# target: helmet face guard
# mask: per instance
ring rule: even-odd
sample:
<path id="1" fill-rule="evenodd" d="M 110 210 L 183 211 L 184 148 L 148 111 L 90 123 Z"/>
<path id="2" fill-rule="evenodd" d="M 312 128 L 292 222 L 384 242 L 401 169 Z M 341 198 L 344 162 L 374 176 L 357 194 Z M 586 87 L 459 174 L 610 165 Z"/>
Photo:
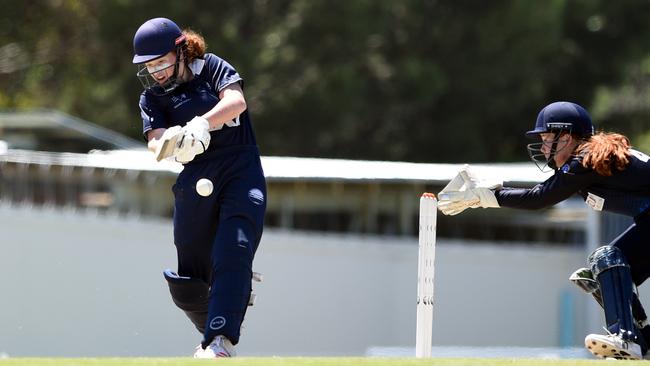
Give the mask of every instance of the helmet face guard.
<path id="1" fill-rule="evenodd" d="M 570 123 L 549 123 L 546 131 L 539 133 L 550 133 L 554 135 L 552 141 L 545 141 L 527 144 L 527 150 L 531 159 L 542 172 L 548 172 L 558 168 L 555 162 L 554 158 L 558 152 L 566 148 L 569 145 L 566 145 L 560 149 L 557 148 L 560 137 L 566 133 L 571 134 L 572 126 Z M 547 158 L 542 149 L 544 145 L 549 146 L 549 155 Z"/>
<path id="2" fill-rule="evenodd" d="M 168 94 L 178 87 L 180 85 L 179 76 L 180 61 L 182 60 L 182 49 L 178 48 L 176 58 L 174 64 L 165 63 L 158 67 L 147 67 L 146 64 L 141 64 L 137 65 L 138 69 L 137 76 L 144 88 L 144 89 L 149 91 L 155 95 L 160 96 Z M 173 67 L 173 74 L 168 78 L 162 84 L 158 82 L 154 75 L 163 72 L 164 72 Z"/>

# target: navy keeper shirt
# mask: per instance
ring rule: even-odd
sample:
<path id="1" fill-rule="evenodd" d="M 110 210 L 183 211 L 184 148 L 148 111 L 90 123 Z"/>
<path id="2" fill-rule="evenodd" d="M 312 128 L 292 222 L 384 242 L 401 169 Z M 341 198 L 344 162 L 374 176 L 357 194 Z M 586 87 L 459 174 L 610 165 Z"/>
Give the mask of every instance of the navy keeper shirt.
<path id="1" fill-rule="evenodd" d="M 495 191 L 495 195 L 500 206 L 505 207 L 525 209 L 538 209 L 551 206 L 564 200 L 577 193 L 584 199 L 586 203 L 596 210 L 612 212 L 628 216 L 635 217 L 644 212 L 650 208 L 650 156 L 635 150 L 630 150 L 630 164 L 622 171 L 615 171 L 612 176 L 604 176 L 597 174 L 594 170 L 583 167 L 579 157 L 575 157 L 555 172 L 550 178 L 530 189 L 505 188 Z"/>

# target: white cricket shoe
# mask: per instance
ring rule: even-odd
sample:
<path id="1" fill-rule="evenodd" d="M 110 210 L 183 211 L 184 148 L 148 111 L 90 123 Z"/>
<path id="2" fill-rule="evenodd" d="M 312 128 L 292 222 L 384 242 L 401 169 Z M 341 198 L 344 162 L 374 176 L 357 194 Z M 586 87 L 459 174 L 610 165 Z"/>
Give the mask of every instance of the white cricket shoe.
<path id="1" fill-rule="evenodd" d="M 596 334 L 588 334 L 585 339 L 585 346 L 591 353 L 600 358 L 611 358 L 625 360 L 642 360 L 643 356 L 640 345 L 632 341 L 627 341 L 623 339 L 618 335 L 610 334 L 606 335 Z"/>
<path id="2" fill-rule="evenodd" d="M 234 348 L 232 344 L 229 339 L 221 335 L 217 335 L 214 339 L 204 350 L 201 345 L 198 346 L 194 354 L 194 358 L 201 358 L 206 359 L 226 357 L 235 357 L 236 355 Z"/>

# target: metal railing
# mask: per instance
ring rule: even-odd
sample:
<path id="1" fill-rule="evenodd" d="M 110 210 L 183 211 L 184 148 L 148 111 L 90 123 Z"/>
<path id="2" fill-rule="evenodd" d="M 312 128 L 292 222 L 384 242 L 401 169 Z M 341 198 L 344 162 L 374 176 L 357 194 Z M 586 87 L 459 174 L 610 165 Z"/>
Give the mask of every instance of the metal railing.
<path id="1" fill-rule="evenodd" d="M 133 161 L 121 168 L 119 163 L 107 164 L 101 162 L 110 156 L 98 159 L 90 154 L 53 153 L 18 150 L 9 150 L 4 154 L 0 154 L 0 199 L 4 204 L 55 207 L 78 210 L 108 211 L 141 215 L 170 216 L 173 208 L 173 199 L 170 189 L 176 175 L 174 170 L 154 168 L 144 169 Z M 132 157 L 141 157 L 137 151 Z"/>
<path id="2" fill-rule="evenodd" d="M 170 189 L 182 167 L 178 164 L 156 162 L 147 150 L 97 151 L 88 154 L 41 152 L 9 149 L 0 153 L 0 204 L 56 208 L 144 216 L 171 217 L 173 213 L 173 196 Z M 283 158 L 261 158 L 267 175 L 268 193 L 266 226 L 289 229 L 411 236 L 417 236 L 417 205 L 413 204 L 424 190 L 438 192 L 440 182 L 348 179 L 342 178 L 318 179 L 303 179 L 294 171 L 287 173 L 280 169 L 273 169 Z M 586 234 L 586 206 L 577 200 L 542 211 L 498 210 L 475 210 L 453 217 L 440 216 L 438 234 L 442 237 L 464 239 L 530 242 L 552 242 L 560 245 L 584 243 Z M 619 219 L 603 216 L 609 227 L 616 224 L 609 221 Z M 294 165 L 296 158 L 289 158 L 289 162 Z"/>

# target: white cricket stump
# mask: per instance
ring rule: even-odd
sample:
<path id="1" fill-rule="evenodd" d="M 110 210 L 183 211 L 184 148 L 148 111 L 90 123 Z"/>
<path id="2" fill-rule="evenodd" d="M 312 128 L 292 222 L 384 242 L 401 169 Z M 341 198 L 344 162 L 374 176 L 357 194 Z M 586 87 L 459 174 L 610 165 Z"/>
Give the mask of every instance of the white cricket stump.
<path id="1" fill-rule="evenodd" d="M 420 199 L 419 234 L 418 275 L 417 300 L 416 339 L 415 356 L 419 358 L 426 357 L 431 357 L 432 343 L 433 309 L 434 279 L 434 265 L 435 255 L 436 233 L 437 209 L 438 203 L 434 194 L 430 193 L 424 193 Z"/>

